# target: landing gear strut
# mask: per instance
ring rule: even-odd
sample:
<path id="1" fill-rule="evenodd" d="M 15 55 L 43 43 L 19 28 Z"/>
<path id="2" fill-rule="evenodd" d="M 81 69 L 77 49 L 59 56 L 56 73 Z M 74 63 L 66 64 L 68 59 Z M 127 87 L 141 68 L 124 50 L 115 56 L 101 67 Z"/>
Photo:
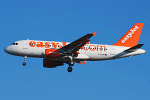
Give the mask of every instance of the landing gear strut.
<path id="1" fill-rule="evenodd" d="M 72 72 L 73 68 L 71 66 L 75 65 L 74 64 L 73 59 L 72 61 L 72 56 L 69 56 L 70 60 L 69 64 L 68 62 L 69 66 L 67 70 L 69 71 L 67 72 Z"/>
<path id="2" fill-rule="evenodd" d="M 27 56 L 24 56 L 24 59 L 23 66 L 27 65 L 26 64 L 26 62 Z"/>

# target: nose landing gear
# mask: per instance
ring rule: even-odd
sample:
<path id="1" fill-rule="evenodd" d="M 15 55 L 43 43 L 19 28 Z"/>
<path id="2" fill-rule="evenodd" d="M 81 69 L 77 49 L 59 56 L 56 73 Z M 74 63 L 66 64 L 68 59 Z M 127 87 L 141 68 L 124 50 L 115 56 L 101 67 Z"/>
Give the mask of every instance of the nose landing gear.
<path id="1" fill-rule="evenodd" d="M 26 62 L 23 62 L 23 66 L 27 65 L 26 64 Z"/>
<path id="2" fill-rule="evenodd" d="M 24 59 L 23 66 L 26 66 L 26 62 L 27 56 L 24 56 Z"/>

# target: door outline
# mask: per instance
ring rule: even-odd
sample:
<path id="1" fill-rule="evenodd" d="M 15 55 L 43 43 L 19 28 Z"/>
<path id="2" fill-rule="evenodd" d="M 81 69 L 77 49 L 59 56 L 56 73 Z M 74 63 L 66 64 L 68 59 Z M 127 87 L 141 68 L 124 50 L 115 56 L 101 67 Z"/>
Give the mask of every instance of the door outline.
<path id="1" fill-rule="evenodd" d="M 23 41 L 23 49 L 28 49 L 28 40 L 24 40 L 26 41 Z"/>
<path id="2" fill-rule="evenodd" d="M 110 55 L 115 55 L 115 47 L 113 46 L 111 46 L 111 50 Z"/>

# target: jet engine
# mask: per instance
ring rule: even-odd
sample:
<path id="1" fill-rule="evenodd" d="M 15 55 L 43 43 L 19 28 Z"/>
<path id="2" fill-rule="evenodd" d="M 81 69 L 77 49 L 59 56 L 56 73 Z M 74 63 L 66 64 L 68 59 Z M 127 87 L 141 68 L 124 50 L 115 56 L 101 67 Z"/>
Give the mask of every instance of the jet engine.
<path id="1" fill-rule="evenodd" d="M 63 62 L 53 60 L 49 59 L 43 59 L 43 67 L 50 68 L 54 68 L 58 66 L 63 66 Z"/>

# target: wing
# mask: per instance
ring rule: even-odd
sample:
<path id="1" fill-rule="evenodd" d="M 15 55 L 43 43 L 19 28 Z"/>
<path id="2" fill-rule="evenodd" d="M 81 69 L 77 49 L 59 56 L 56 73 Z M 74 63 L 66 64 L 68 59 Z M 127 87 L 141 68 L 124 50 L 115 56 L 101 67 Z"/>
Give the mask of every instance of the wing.
<path id="1" fill-rule="evenodd" d="M 78 39 L 63 47 L 59 49 L 62 54 L 66 54 L 67 55 L 75 53 L 82 47 L 90 41 L 89 39 L 94 35 L 96 35 L 97 32 L 93 32 L 95 33 L 88 34 Z"/>

